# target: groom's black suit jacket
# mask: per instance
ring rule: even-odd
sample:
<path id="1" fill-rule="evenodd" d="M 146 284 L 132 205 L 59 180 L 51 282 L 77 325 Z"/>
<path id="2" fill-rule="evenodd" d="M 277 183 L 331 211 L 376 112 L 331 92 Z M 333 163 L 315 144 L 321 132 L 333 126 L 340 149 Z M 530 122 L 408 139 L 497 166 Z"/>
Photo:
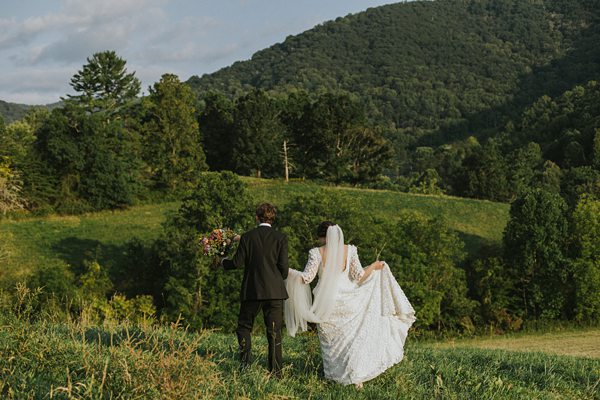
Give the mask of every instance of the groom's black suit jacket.
<path id="1" fill-rule="evenodd" d="M 260 226 L 245 233 L 241 237 L 237 252 L 231 260 L 223 260 L 224 269 L 233 269 L 245 266 L 241 292 L 241 300 L 268 300 L 287 299 L 288 297 L 284 282 L 288 275 L 288 244 L 287 237 L 282 233 L 268 226 Z"/>

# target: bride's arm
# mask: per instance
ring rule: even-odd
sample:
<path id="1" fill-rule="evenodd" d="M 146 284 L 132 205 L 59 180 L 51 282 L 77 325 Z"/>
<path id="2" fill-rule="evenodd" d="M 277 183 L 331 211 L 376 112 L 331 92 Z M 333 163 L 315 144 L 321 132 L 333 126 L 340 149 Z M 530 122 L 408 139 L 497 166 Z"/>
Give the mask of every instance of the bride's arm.
<path id="1" fill-rule="evenodd" d="M 376 261 L 371 264 L 365 268 L 362 268 L 356 249 L 354 249 L 351 254 L 350 265 L 350 272 L 352 279 L 356 281 L 359 285 L 366 281 L 373 271 L 382 269 L 384 265 L 384 261 Z"/>
<path id="2" fill-rule="evenodd" d="M 379 270 L 383 269 L 384 265 L 384 261 L 376 261 L 374 262 L 364 269 L 364 273 L 363 275 L 358 282 L 358 284 L 362 284 L 370 275 L 374 270 Z"/>
<path id="3" fill-rule="evenodd" d="M 320 251 L 316 248 L 314 248 L 309 251 L 308 259 L 305 267 L 303 272 L 300 272 L 300 276 L 302 283 L 307 284 L 313 281 L 317 274 L 320 263 Z"/>

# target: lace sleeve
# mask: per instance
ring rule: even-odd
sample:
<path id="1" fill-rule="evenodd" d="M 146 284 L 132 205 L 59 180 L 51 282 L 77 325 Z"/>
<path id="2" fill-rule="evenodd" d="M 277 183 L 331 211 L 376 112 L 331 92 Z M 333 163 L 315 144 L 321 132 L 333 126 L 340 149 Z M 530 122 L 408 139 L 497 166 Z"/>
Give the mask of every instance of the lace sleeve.
<path id="1" fill-rule="evenodd" d="M 356 247 L 352 246 L 353 247 L 349 247 L 350 265 L 349 264 L 350 272 L 350 279 L 358 283 L 365 273 L 359 260 L 357 251 Z"/>
<path id="2" fill-rule="evenodd" d="M 321 261 L 321 257 L 318 248 L 314 248 L 309 251 L 308 260 L 304 270 L 301 274 L 302 274 L 302 279 L 305 284 L 312 282 L 316 275 Z"/>

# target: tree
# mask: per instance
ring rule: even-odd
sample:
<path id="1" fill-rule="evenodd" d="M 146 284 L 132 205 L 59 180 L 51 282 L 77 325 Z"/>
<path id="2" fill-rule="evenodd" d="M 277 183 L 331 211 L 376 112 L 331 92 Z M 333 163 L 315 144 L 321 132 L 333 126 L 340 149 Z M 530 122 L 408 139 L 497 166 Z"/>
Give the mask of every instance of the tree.
<path id="1" fill-rule="evenodd" d="M 501 201 L 510 198 L 507 168 L 506 161 L 503 156 L 498 143 L 494 140 L 489 140 L 484 146 L 475 148 L 471 155 L 464 160 L 463 165 L 463 183 L 464 187 L 461 193 L 469 197 L 482 198 Z"/>
<path id="2" fill-rule="evenodd" d="M 236 172 L 247 175 L 254 174 L 258 177 L 265 175 L 273 176 L 279 172 L 281 163 L 278 156 L 283 142 L 282 135 L 283 130 L 279 117 L 279 110 L 277 104 L 262 91 L 255 90 L 242 97 L 237 99 L 234 112 L 234 120 L 235 140 L 232 157 Z"/>
<path id="3" fill-rule="evenodd" d="M 550 160 L 546 160 L 543 165 L 543 170 L 541 174 L 540 183 L 541 187 L 545 190 L 555 193 L 560 193 L 561 183 L 562 176 L 563 174 L 559 166 Z"/>
<path id="4" fill-rule="evenodd" d="M 323 178 L 334 181 L 340 181 L 348 175 L 350 162 L 348 158 L 350 146 L 353 142 L 350 137 L 350 132 L 364 123 L 364 111 L 357 102 L 348 95 L 338 95 L 331 93 L 326 93 L 306 107 L 302 116 L 294 131 L 294 140 L 298 147 L 299 154 L 295 157 L 302 168 L 299 172 L 310 178 Z"/>
<path id="5" fill-rule="evenodd" d="M 600 128 L 596 128 L 595 130 L 593 146 L 593 165 L 595 169 L 600 171 Z"/>
<path id="6" fill-rule="evenodd" d="M 561 181 L 561 194 L 571 209 L 575 208 L 578 201 L 583 194 L 590 194 L 596 197 L 600 197 L 600 171 L 588 166 L 580 167 L 571 168 L 566 171 L 562 180 Z"/>
<path id="7" fill-rule="evenodd" d="M 0 155 L 10 156 L 14 161 L 20 164 L 26 161 L 27 155 L 31 148 L 36 138 L 33 129 L 29 123 L 23 120 L 19 121 L 16 121 L 3 128 L 0 128 Z"/>
<path id="8" fill-rule="evenodd" d="M 600 201 L 588 195 L 583 195 L 577 205 L 573 214 L 573 237 L 575 246 L 573 264 L 574 273 L 575 313 L 575 318 L 580 321 L 599 321 L 600 315 Z"/>
<path id="9" fill-rule="evenodd" d="M 570 277 L 566 255 L 566 242 L 568 238 L 568 228 L 566 216 L 567 206 L 563 199 L 558 195 L 537 188 L 524 193 L 511 204 L 510 218 L 504 233 L 504 258 L 511 277 L 515 280 L 518 292 L 514 294 L 521 299 L 521 309 L 526 316 L 552 318 L 566 317 L 567 313 L 566 307 L 569 296 L 568 282 Z"/>
<path id="10" fill-rule="evenodd" d="M 86 161 L 80 179 L 80 193 L 96 210 L 122 208 L 133 204 L 143 189 L 143 181 L 141 176 L 142 164 L 140 157 L 140 146 L 138 134 L 125 130 L 122 120 L 114 120 L 107 124 L 103 120 L 93 117 L 85 117 L 84 124 L 85 139 L 81 144 L 80 149 Z"/>
<path id="11" fill-rule="evenodd" d="M 444 329 L 472 329 L 471 316 L 475 303 L 468 298 L 465 272 L 458 265 L 465 257 L 464 244 L 448 226 L 447 222 L 442 218 L 432 218 L 417 212 L 405 211 L 399 213 L 397 220 L 375 221 L 374 225 L 368 228 L 372 232 L 361 249 L 361 254 L 371 254 L 378 255 L 389 264 L 396 279 L 400 282 L 408 297 L 419 312 L 419 321 L 416 326 L 423 328 Z M 385 237 L 380 236 L 385 231 Z"/>
<path id="12" fill-rule="evenodd" d="M 115 51 L 102 51 L 94 54 L 87 58 L 87 63 L 71 79 L 70 85 L 78 95 L 67 95 L 66 102 L 81 107 L 87 112 L 92 113 L 105 111 L 110 114 L 117 110 L 126 103 L 136 98 L 140 90 L 141 85 L 134 72 L 128 73 L 125 67 L 126 61 L 118 56 Z"/>
<path id="13" fill-rule="evenodd" d="M 233 150 L 235 142 L 235 131 L 233 123 L 233 112 L 234 106 L 232 102 L 222 94 L 217 92 L 210 92 L 204 100 L 205 106 L 199 118 L 200 130 L 202 134 L 202 141 L 206 155 L 207 163 L 210 169 L 214 171 L 229 170 L 234 170 L 233 159 Z"/>
<path id="14" fill-rule="evenodd" d="M 421 174 L 415 183 L 417 185 L 413 185 L 409 188 L 409 192 L 414 193 L 424 194 L 431 195 L 440 195 L 444 192 L 439 188 L 439 183 L 441 179 L 439 175 L 435 169 L 428 169 Z"/>
<path id="15" fill-rule="evenodd" d="M 108 122 L 99 114 L 87 114 L 78 109 L 55 109 L 47 121 L 38 132 L 38 139 L 36 143 L 36 151 L 40 157 L 51 169 L 52 173 L 59 180 L 58 208 L 64 212 L 80 212 L 92 209 L 117 208 L 132 204 L 141 190 L 142 186 L 139 141 L 138 135 L 125 129 L 122 120 L 113 120 Z"/>
<path id="16" fill-rule="evenodd" d="M 531 142 L 529 144 L 512 152 L 508 157 L 510 190 L 514 196 L 515 196 L 533 185 L 535 179 L 539 174 L 539 170 L 543 161 L 540 147 L 537 143 Z"/>
<path id="17" fill-rule="evenodd" d="M 0 214 L 5 216 L 7 212 L 22 209 L 24 208 L 25 202 L 21 194 L 22 185 L 19 176 L 11 167 L 10 158 L 5 156 L 0 156 Z"/>
<path id="18" fill-rule="evenodd" d="M 291 123 L 289 130 L 296 149 L 294 156 L 298 166 L 298 173 L 308 177 L 330 180 L 335 182 L 348 181 L 354 182 L 371 180 L 381 173 L 389 164 L 392 154 L 390 145 L 383 137 L 380 131 L 366 127 L 364 110 L 359 102 L 347 94 L 326 93 L 318 97 L 313 103 L 301 97 L 293 99 L 303 106 L 302 112 L 288 113 L 285 119 Z"/>
<path id="19" fill-rule="evenodd" d="M 146 163 L 150 166 L 152 178 L 159 187 L 165 187 L 172 190 L 186 187 L 198 177 L 198 173 L 207 169 L 204 152 L 201 145 L 200 134 L 196 118 L 195 97 L 188 86 L 181 83 L 176 75 L 164 74 L 160 81 L 151 86 L 149 96 L 144 99 L 145 118 L 144 127 L 144 156 Z"/>

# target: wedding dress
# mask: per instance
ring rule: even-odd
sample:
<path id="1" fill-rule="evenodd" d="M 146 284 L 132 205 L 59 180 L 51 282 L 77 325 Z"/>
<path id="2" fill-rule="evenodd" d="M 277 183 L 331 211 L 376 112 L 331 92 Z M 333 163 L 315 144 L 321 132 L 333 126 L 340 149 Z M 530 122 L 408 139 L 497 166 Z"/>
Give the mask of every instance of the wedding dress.
<path id="1" fill-rule="evenodd" d="M 285 319 L 288 332 L 291 336 L 307 329 L 307 322 L 317 322 L 325 377 L 343 384 L 357 384 L 370 380 L 403 359 L 403 348 L 409 329 L 415 320 L 414 310 L 386 263 L 382 270 L 374 270 L 364 282 L 358 284 L 364 274 L 355 245 L 347 245 L 347 255 L 344 260 L 345 249 L 341 229 L 336 226 L 329 228 L 327 234 L 327 259 L 324 265 L 319 248 L 310 249 L 307 263 L 303 272 L 291 270 L 286 282 L 289 298 L 285 303 Z M 319 281 L 314 291 L 315 299 L 313 304 L 309 284 L 318 275 Z M 337 269 L 336 262 L 341 264 Z"/>

